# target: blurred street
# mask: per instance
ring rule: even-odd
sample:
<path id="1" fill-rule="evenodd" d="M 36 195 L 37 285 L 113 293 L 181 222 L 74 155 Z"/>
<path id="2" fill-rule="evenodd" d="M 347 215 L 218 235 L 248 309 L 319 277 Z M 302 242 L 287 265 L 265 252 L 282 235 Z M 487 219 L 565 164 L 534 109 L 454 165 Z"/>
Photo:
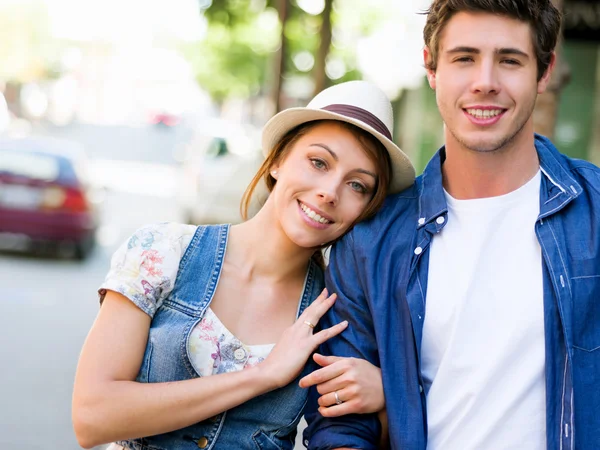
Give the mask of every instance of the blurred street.
<path id="1" fill-rule="evenodd" d="M 61 130 L 36 130 L 36 134 L 49 134 L 78 141 L 85 145 L 92 160 L 92 168 L 100 167 L 100 175 L 123 169 L 116 160 L 143 160 L 145 164 L 132 162 L 128 166 L 136 187 L 125 193 L 126 183 L 122 183 L 123 189 L 108 188 L 102 210 L 99 244 L 88 259 L 82 263 L 64 258 L 43 257 L 20 254 L 0 253 L 0 297 L 2 301 L 0 358 L 3 369 L 0 374 L 0 394 L 3 406 L 0 410 L 0 448 L 33 450 L 50 449 L 70 450 L 79 448 L 72 431 L 70 405 L 75 368 L 81 346 L 98 310 L 96 288 L 102 281 L 108 269 L 112 252 L 138 227 L 149 222 L 181 220 L 176 204 L 166 195 L 174 182 L 175 173 L 172 151 L 183 139 L 175 129 L 79 126 L 75 125 Z M 148 170 L 148 163 L 156 163 L 150 167 L 161 176 L 157 180 Z"/>

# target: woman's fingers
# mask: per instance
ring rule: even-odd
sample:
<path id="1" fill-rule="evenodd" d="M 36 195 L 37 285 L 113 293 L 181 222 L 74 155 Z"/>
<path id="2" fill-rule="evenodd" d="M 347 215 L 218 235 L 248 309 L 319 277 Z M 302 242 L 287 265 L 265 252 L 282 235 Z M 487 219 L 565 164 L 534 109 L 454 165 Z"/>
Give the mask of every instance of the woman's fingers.
<path id="1" fill-rule="evenodd" d="M 331 307 L 334 303 L 337 297 L 335 293 L 329 296 L 327 289 L 324 289 L 320 295 L 313 301 L 311 305 L 306 308 L 297 321 L 302 324 L 307 321 L 316 326 L 318 322 L 322 317 Z"/>
<path id="2" fill-rule="evenodd" d="M 351 401 L 340 405 L 336 405 L 328 407 L 324 407 L 320 406 L 318 409 L 319 413 L 324 417 L 337 417 L 349 414 L 355 413 L 355 409 Z"/>
<path id="3" fill-rule="evenodd" d="M 325 394 L 320 396 L 318 400 L 318 404 L 322 407 L 329 407 L 338 406 L 346 402 L 350 402 L 354 396 L 351 391 L 351 388 L 338 388 L 340 389 L 333 390 Z"/>
<path id="4" fill-rule="evenodd" d="M 302 378 L 300 381 L 300 387 L 305 388 L 309 387 L 313 385 L 318 385 L 317 389 L 321 394 L 321 384 L 325 384 L 329 385 L 329 381 L 338 377 L 345 372 L 344 364 L 338 364 L 332 363 L 326 367 L 316 370 Z M 331 358 L 337 361 L 342 361 L 346 358 L 336 357 L 325 357 L 315 353 L 312 358 L 318 363 L 323 361 L 319 358 Z M 330 392 L 325 390 L 322 392 Z"/>
<path id="5" fill-rule="evenodd" d="M 333 326 L 320 331 L 312 336 L 313 348 L 316 348 L 323 343 L 329 339 L 339 334 L 347 328 L 349 322 L 345 321 L 339 323 Z"/>

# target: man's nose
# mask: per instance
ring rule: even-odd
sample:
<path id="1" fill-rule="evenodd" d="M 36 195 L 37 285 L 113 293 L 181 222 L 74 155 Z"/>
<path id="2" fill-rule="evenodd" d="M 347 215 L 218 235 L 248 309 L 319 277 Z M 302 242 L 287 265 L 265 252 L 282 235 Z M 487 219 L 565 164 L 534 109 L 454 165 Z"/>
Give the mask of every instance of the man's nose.
<path id="1" fill-rule="evenodd" d="M 472 89 L 474 93 L 489 94 L 496 94 L 500 92 L 500 85 L 498 77 L 498 69 L 494 61 L 489 61 L 485 60 L 480 62 L 480 63 L 476 68 L 472 85 Z"/>

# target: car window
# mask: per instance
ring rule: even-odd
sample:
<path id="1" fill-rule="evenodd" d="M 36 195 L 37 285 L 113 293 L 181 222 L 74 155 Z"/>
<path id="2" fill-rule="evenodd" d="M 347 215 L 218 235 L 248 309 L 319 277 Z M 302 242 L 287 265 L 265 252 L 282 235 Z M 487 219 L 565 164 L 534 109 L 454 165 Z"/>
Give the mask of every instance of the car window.
<path id="1" fill-rule="evenodd" d="M 37 153 L 32 153 L 8 151 L 0 151 L 0 173 L 8 173 L 13 175 L 20 176 L 43 181 L 54 181 L 60 176 L 60 165 L 57 159 L 51 156 Z"/>

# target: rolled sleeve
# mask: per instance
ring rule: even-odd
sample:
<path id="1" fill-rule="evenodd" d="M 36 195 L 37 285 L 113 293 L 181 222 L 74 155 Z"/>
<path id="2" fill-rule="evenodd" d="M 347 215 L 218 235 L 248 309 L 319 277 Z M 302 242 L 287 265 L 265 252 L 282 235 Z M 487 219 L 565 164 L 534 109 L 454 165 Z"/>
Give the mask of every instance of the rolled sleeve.
<path id="1" fill-rule="evenodd" d="M 356 264 L 352 233 L 349 233 L 333 247 L 326 275 L 326 284 L 330 293 L 335 293 L 339 296 L 335 304 L 320 321 L 324 329 L 344 320 L 348 320 L 349 326 L 342 334 L 326 341 L 319 349 L 322 354 L 366 359 L 373 364 L 379 366 L 379 361 L 371 313 L 368 306 L 367 297 L 361 284 L 360 273 Z M 304 445 L 311 450 L 326 450 L 344 447 L 367 450 L 376 449 L 380 438 L 381 427 L 376 414 L 353 414 L 335 418 L 325 418 L 317 411 L 319 394 L 314 386 L 310 388 L 305 415 L 308 426 L 304 431 Z"/>

